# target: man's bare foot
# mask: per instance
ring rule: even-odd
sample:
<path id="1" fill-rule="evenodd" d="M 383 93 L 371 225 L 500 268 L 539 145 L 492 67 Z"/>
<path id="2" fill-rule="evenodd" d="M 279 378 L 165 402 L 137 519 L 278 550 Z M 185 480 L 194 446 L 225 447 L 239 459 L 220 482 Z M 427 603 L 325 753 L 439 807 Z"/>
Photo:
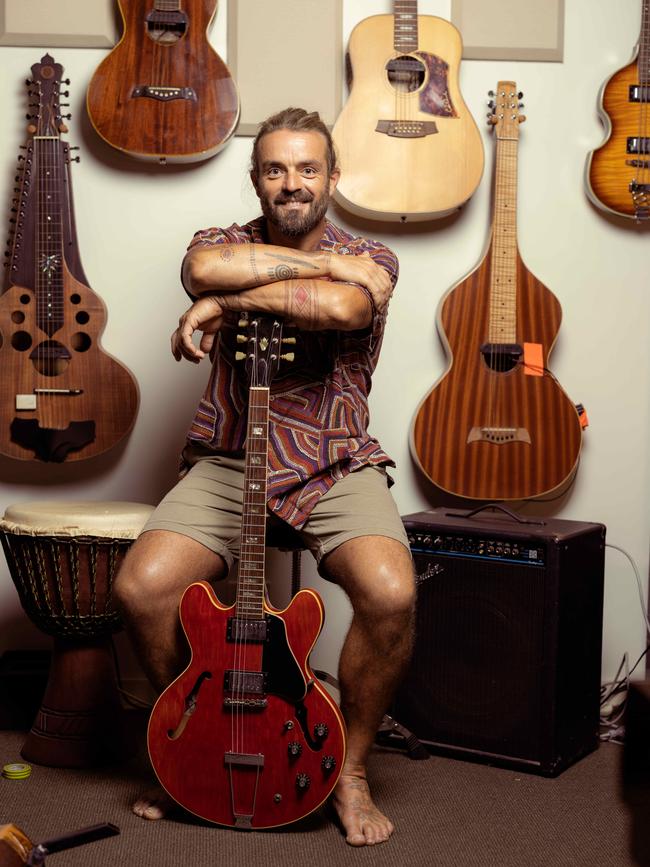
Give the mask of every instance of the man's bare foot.
<path id="1" fill-rule="evenodd" d="M 332 802 L 346 835 L 346 842 L 353 846 L 372 845 L 387 841 L 394 829 L 392 822 L 378 810 L 372 800 L 367 782 L 364 776 L 350 773 L 342 773 L 334 790 Z"/>
<path id="2" fill-rule="evenodd" d="M 136 815 L 149 820 L 158 820 L 166 817 L 175 809 L 176 804 L 161 788 L 156 788 L 148 791 L 141 796 L 132 806 L 132 810 Z"/>

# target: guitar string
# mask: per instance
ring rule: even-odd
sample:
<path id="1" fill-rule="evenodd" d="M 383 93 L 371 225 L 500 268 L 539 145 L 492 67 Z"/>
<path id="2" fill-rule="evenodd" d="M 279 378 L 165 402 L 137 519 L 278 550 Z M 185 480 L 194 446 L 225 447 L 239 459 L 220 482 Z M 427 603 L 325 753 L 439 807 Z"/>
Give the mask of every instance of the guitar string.
<path id="1" fill-rule="evenodd" d="M 639 118 L 640 122 L 639 137 L 640 148 L 639 161 L 636 177 L 639 184 L 647 182 L 649 176 L 647 166 L 650 155 L 650 149 L 646 147 L 647 139 L 648 87 L 649 83 L 648 66 L 650 55 L 650 22 L 648 14 L 648 5 L 647 0 L 643 0 L 642 7 L 642 16 L 641 37 L 637 67 L 639 83 L 639 93 L 640 105 Z M 641 195 L 641 202 L 645 201 L 646 196 Z"/>

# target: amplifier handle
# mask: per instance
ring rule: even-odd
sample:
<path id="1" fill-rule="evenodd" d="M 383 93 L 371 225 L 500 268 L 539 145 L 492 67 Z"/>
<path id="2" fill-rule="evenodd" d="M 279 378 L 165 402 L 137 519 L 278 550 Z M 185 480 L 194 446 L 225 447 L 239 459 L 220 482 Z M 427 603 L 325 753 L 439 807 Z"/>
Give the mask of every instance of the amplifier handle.
<path id="1" fill-rule="evenodd" d="M 447 512 L 445 516 L 470 518 L 487 509 L 498 510 L 504 513 L 517 522 L 524 524 L 531 524 L 544 526 L 547 522 L 543 520 L 535 520 L 522 518 L 506 507 L 497 503 L 481 506 L 469 512 Z"/>

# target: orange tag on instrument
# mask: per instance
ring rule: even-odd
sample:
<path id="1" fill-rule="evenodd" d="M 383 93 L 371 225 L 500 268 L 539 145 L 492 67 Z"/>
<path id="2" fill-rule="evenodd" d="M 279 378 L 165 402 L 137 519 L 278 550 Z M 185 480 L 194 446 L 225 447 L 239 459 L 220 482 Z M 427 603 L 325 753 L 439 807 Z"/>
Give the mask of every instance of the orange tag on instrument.
<path id="1" fill-rule="evenodd" d="M 543 359 L 542 344 L 536 343 L 523 343 L 524 353 L 524 371 L 526 375 L 540 376 L 544 376 L 544 366 Z"/>

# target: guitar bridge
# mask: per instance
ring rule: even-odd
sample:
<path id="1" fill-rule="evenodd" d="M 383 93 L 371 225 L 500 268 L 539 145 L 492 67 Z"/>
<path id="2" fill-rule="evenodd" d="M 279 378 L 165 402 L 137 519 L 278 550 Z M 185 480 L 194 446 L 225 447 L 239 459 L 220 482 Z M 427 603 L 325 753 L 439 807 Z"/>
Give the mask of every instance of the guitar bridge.
<path id="1" fill-rule="evenodd" d="M 196 93 L 192 87 L 176 87 L 160 86 L 142 85 L 134 88 L 131 94 L 131 98 L 150 98 L 165 102 L 180 99 L 198 101 Z"/>
<path id="2" fill-rule="evenodd" d="M 526 428 L 508 427 L 475 426 L 471 428 L 470 432 L 467 439 L 467 443 L 476 442 L 487 442 L 498 445 L 515 442 L 531 443 L 530 434 Z"/>
<path id="3" fill-rule="evenodd" d="M 408 138 L 417 138 L 438 133 L 437 124 L 433 121 L 422 121 L 378 120 L 375 131 L 386 134 L 391 137 Z"/>

